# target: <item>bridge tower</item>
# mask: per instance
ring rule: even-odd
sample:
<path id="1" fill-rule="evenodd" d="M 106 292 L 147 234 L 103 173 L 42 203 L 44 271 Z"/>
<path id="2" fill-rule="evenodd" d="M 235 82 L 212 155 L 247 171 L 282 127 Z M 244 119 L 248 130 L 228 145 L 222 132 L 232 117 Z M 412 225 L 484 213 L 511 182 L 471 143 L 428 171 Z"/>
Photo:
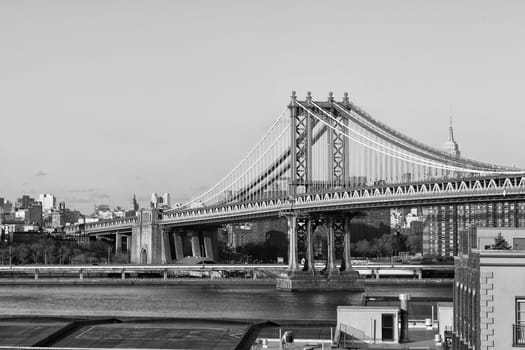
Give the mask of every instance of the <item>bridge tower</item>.
<path id="1" fill-rule="evenodd" d="M 313 129 L 317 122 L 313 116 L 315 115 L 322 119 L 325 123 L 335 128 L 340 128 L 340 125 L 348 125 L 348 118 L 342 115 L 334 106 L 334 100 L 332 92 L 330 92 L 326 103 L 323 103 L 322 107 L 327 109 L 334 118 L 333 120 L 326 117 L 320 109 L 313 104 L 312 99 L 311 92 L 307 92 L 306 101 L 298 102 L 296 92 L 292 90 L 291 101 L 289 105 L 291 126 L 291 164 L 290 195 L 293 196 L 299 193 L 309 192 L 314 180 L 312 169 L 313 165 L 312 152 L 313 145 L 315 141 L 313 135 Z M 330 128 L 327 128 L 328 172 L 328 180 L 332 186 L 339 187 L 344 185 L 348 178 L 349 159 L 349 143 L 342 133 L 339 133 Z M 349 107 L 348 94 L 345 93 L 342 104 Z M 300 102 L 309 111 L 306 111 L 298 106 Z"/>
<path id="2" fill-rule="evenodd" d="M 361 290 L 362 286 L 357 280 L 357 273 L 351 269 L 350 248 L 350 213 L 336 213 L 322 214 L 294 209 L 292 204 L 292 209 L 281 214 L 287 218 L 289 242 L 289 270 L 288 277 L 278 279 L 277 288 L 285 290 L 339 289 L 352 290 Z M 291 167 L 289 187 L 289 198 L 294 204 L 296 195 L 315 191 L 315 183 L 313 169 L 313 147 L 316 140 L 313 131 L 318 122 L 317 118 L 321 119 L 326 126 L 327 140 L 327 181 L 331 188 L 340 188 L 348 182 L 349 154 L 349 143 L 343 134 L 337 132 L 328 126 L 338 129 L 343 125 L 348 125 L 348 119 L 335 109 L 333 95 L 330 91 L 327 102 L 313 102 L 311 92 L 307 92 L 305 101 L 297 101 L 296 92 L 292 90 L 291 101 L 289 105 L 291 128 Z M 315 269 L 313 255 L 313 236 L 315 229 L 320 225 L 326 226 L 328 247 L 328 253 L 325 272 L 322 274 Z M 341 263 L 339 269 L 336 265 L 336 247 L 340 251 Z M 299 257 L 299 252 L 304 253 L 304 265 L 300 270 Z M 345 94 L 342 104 L 349 106 L 348 94 Z M 335 119 L 328 118 L 324 114 L 322 109 L 326 109 Z"/>
<path id="3" fill-rule="evenodd" d="M 171 262 L 171 257 L 168 256 L 169 250 L 167 234 L 159 223 L 161 215 L 158 209 L 154 208 L 150 209 L 141 209 L 136 222 L 132 228 L 131 257 L 131 262 L 138 264 L 163 264 Z"/>

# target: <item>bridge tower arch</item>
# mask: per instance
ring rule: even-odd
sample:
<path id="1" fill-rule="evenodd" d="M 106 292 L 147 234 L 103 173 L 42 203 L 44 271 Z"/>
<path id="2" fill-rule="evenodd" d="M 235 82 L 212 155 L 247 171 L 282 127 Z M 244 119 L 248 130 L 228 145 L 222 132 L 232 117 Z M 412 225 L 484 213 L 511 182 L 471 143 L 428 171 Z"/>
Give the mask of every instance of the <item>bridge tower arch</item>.
<path id="1" fill-rule="evenodd" d="M 148 263 L 147 254 L 147 250 L 146 248 L 142 248 L 140 255 L 140 264 L 144 265 Z"/>

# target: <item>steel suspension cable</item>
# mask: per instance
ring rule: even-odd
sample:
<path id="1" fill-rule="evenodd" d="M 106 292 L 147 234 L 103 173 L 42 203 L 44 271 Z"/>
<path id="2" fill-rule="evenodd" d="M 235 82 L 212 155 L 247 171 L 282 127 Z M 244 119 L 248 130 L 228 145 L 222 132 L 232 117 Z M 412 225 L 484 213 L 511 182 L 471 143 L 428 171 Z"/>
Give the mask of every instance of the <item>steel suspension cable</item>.
<path id="1" fill-rule="evenodd" d="M 405 160 L 421 165 L 432 165 L 439 168 L 447 170 L 462 171 L 470 173 L 489 174 L 497 174 L 508 175 L 523 174 L 525 171 L 508 171 L 504 172 L 491 170 L 483 170 L 464 168 L 444 164 L 418 157 L 411 154 L 398 151 L 390 147 L 386 147 L 364 135 L 363 135 L 341 123 L 329 113 L 313 102 L 310 102 L 315 106 L 324 114 L 341 126 L 371 142 L 379 145 L 389 151 L 400 154 L 406 157 Z M 370 146 L 366 146 L 376 151 L 382 153 L 395 157 L 395 155 L 387 153 L 379 149 Z M 359 142 L 346 133 L 340 132 L 344 135 L 350 138 L 355 142 Z M 309 111 L 314 117 L 321 121 L 319 117 Z M 406 158 L 416 159 L 416 161 L 412 161 Z M 300 103 L 297 104 L 306 110 Z"/>
<path id="2" fill-rule="evenodd" d="M 180 207 L 184 207 L 188 205 L 196 202 L 216 189 L 220 185 L 227 180 L 229 176 L 236 172 L 243 164 L 258 148 L 266 138 L 274 129 L 281 120 L 286 113 L 289 108 L 285 108 L 279 116 L 274 122 L 269 129 L 256 145 L 251 149 L 248 153 L 233 169 L 218 182 L 212 187 L 197 197 L 187 202 Z M 177 209 L 171 209 L 176 211 Z M 216 194 L 214 197 L 218 196 Z"/>
<path id="3" fill-rule="evenodd" d="M 414 164 L 429 165 L 446 170 L 462 171 L 470 173 L 485 174 L 521 174 L 525 173 L 525 171 L 507 172 L 502 173 L 497 171 L 477 170 L 456 167 L 452 166 L 448 166 L 440 163 L 432 162 L 424 159 L 420 159 L 410 154 L 406 154 L 395 150 L 391 150 L 387 148 L 387 151 L 381 149 L 367 144 L 334 127 L 320 118 L 315 114 L 306 108 L 300 103 L 297 103 L 301 108 L 306 111 L 319 121 L 331 129 L 342 134 L 346 137 L 352 140 L 357 143 L 361 144 L 368 148 L 377 152 L 401 159 Z M 402 155 L 407 158 L 403 158 L 391 153 L 386 152 L 391 151 Z M 367 136 L 360 135 L 367 140 L 375 144 L 375 141 L 368 138 Z M 321 109 L 320 109 L 323 113 L 327 114 L 327 112 Z M 416 158 L 416 160 L 411 160 L 408 158 Z M 353 130 L 349 130 L 353 132 Z"/>

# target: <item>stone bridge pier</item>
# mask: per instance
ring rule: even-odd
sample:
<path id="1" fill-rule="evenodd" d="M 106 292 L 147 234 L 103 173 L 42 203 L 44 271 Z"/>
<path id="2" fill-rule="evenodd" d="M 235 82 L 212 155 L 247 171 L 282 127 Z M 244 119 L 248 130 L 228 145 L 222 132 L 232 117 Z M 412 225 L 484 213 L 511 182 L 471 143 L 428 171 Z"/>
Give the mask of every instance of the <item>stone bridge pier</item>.
<path id="1" fill-rule="evenodd" d="M 168 243 L 172 262 L 188 257 L 197 257 L 206 258 L 214 260 L 218 257 L 217 228 L 211 227 L 190 227 L 186 228 L 178 228 L 172 229 L 167 232 Z"/>
<path id="2" fill-rule="evenodd" d="M 358 272 L 352 269 L 350 249 L 350 228 L 351 214 L 337 213 L 318 214 L 312 213 L 299 213 L 294 210 L 281 214 L 287 218 L 288 226 L 289 248 L 289 261 L 287 277 L 277 278 L 277 289 L 294 291 L 299 290 L 363 290 L 363 284 L 358 279 Z M 313 251 L 313 234 L 316 228 L 323 224 L 326 228 L 328 250 L 325 269 L 321 271 L 315 270 Z M 337 268 L 336 261 L 336 240 L 340 243 L 338 247 L 342 247 L 341 264 Z M 300 241 L 305 255 L 305 264 L 301 267 L 298 261 Z"/>
<path id="3" fill-rule="evenodd" d="M 131 237 L 129 234 L 125 234 L 117 231 L 115 234 L 115 253 L 117 254 L 122 252 L 123 250 L 123 240 L 124 238 L 125 248 L 124 252 L 129 253 L 131 250 Z"/>
<path id="4" fill-rule="evenodd" d="M 210 226 L 169 227 L 160 224 L 161 215 L 157 208 L 148 210 L 142 209 L 135 224 L 132 229 L 131 246 L 131 262 L 139 264 L 170 264 L 187 257 L 199 257 L 203 258 L 216 259 L 218 255 L 217 232 L 218 227 Z"/>

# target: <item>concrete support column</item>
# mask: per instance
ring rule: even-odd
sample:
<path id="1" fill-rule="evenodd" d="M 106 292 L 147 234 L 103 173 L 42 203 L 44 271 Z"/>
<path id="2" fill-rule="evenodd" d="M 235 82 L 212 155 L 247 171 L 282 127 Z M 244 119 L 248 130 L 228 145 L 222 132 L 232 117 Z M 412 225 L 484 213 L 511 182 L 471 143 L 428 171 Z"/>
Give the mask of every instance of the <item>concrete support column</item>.
<path id="1" fill-rule="evenodd" d="M 328 252 L 326 267 L 327 272 L 331 272 L 335 270 L 335 239 L 334 234 L 333 221 L 332 217 L 328 216 L 327 221 L 327 240 Z"/>
<path id="2" fill-rule="evenodd" d="M 130 253 L 131 251 L 132 236 L 126 236 L 126 249 L 127 253 Z"/>
<path id="3" fill-rule="evenodd" d="M 167 280 L 168 275 L 168 271 L 165 269 L 163 272 L 163 280 Z"/>
<path id="4" fill-rule="evenodd" d="M 351 218 L 347 217 L 344 220 L 344 257 L 345 270 L 347 270 L 351 269 L 351 240 L 350 223 L 350 219 Z"/>
<path id="5" fill-rule="evenodd" d="M 80 270 L 79 275 L 79 279 L 82 280 L 83 280 L 83 270 Z"/>
<path id="6" fill-rule="evenodd" d="M 38 280 L 39 276 L 39 270 L 37 269 L 35 269 L 34 274 L 34 279 L 37 280 Z"/>
<path id="7" fill-rule="evenodd" d="M 182 233 L 180 232 L 174 232 L 173 235 L 175 250 L 175 255 L 176 255 L 175 259 L 178 260 L 184 258 L 183 251 L 182 237 Z"/>
<path id="8" fill-rule="evenodd" d="M 417 277 L 420 281 L 422 278 L 422 271 L 423 270 L 419 269 L 417 270 L 416 271 Z"/>
<path id="9" fill-rule="evenodd" d="M 191 237 L 192 256 L 194 257 L 198 257 L 202 256 L 201 249 L 200 250 L 199 234 L 196 232 L 192 232 Z"/>
<path id="10" fill-rule="evenodd" d="M 207 258 L 214 259 L 213 247 L 212 240 L 212 236 L 211 238 L 212 233 L 210 232 L 205 232 L 204 235 L 204 241 L 205 255 Z"/>
<path id="11" fill-rule="evenodd" d="M 119 253 L 121 251 L 122 243 L 122 234 L 121 234 L 117 232 L 115 235 L 115 254 Z"/>
<path id="12" fill-rule="evenodd" d="M 161 263 L 164 264 L 168 264 L 172 262 L 171 250 L 170 247 L 169 240 L 169 236 L 170 232 L 166 229 L 161 228 L 160 230 L 161 240 Z"/>
<path id="13" fill-rule="evenodd" d="M 125 272 L 125 270 L 122 270 L 121 273 L 121 279 L 124 280 L 126 279 Z"/>
<path id="14" fill-rule="evenodd" d="M 306 236 L 306 242 L 307 248 L 306 261 L 307 267 L 303 270 L 307 271 L 310 271 L 315 272 L 314 260 L 313 253 L 313 219 L 314 218 L 310 217 L 307 219 Z"/>
<path id="15" fill-rule="evenodd" d="M 297 233 L 296 229 L 297 221 L 297 215 L 293 213 L 286 215 L 288 226 L 289 248 L 288 266 L 290 271 L 294 271 L 298 269 L 297 258 L 298 260 L 297 253 L 298 253 L 297 248 Z"/>

